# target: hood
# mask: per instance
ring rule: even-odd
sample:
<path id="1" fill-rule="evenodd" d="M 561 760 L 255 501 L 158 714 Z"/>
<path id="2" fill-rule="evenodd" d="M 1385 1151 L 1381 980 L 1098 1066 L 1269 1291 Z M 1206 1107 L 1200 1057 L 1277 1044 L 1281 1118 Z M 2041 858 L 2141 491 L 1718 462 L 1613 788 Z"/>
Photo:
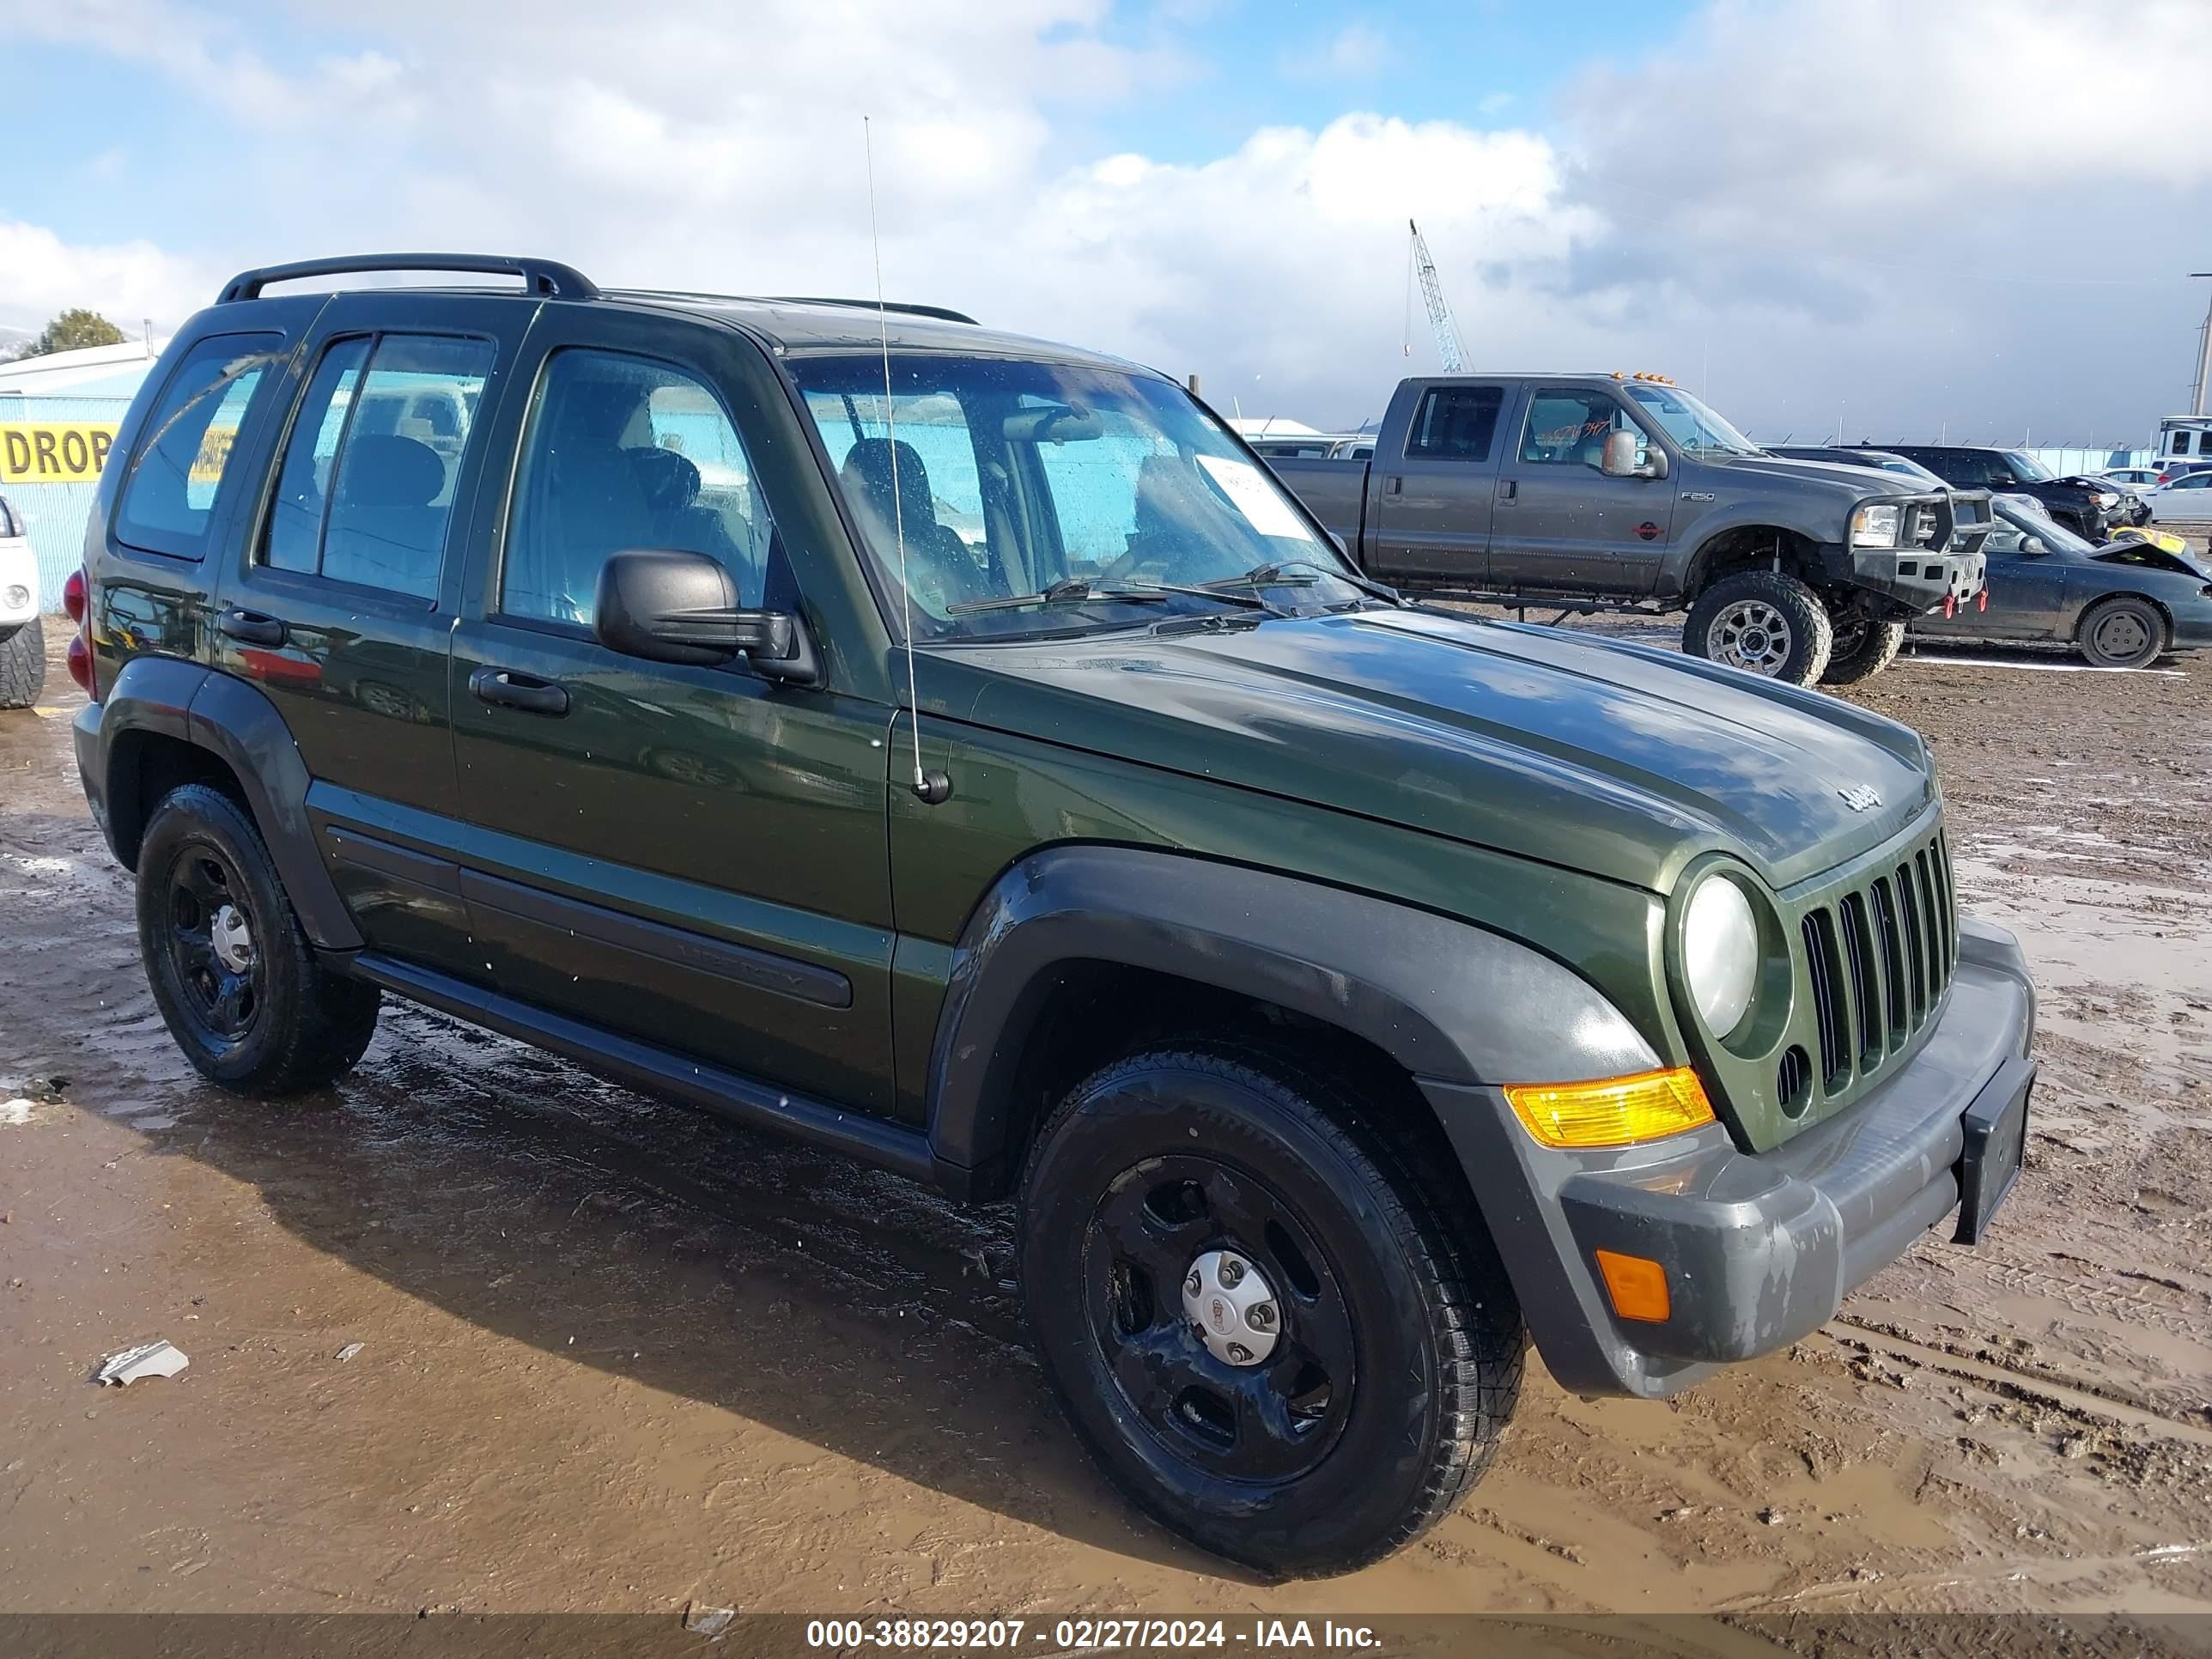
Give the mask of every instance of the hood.
<path id="1" fill-rule="evenodd" d="M 2092 556 L 2100 562 L 2130 565 L 2191 577 L 2212 586 L 2212 562 L 2191 551 L 2176 552 L 2144 541 L 2130 540 L 2111 541 L 2096 549 Z"/>
<path id="2" fill-rule="evenodd" d="M 1923 744 L 1911 729 L 1836 701 L 1686 656 L 1554 629 L 1411 611 L 1370 611 L 1201 633 L 1141 634 L 930 651 L 939 672 L 971 681 L 943 702 L 979 724 L 1393 823 L 1666 892 L 1686 862 L 1709 849 L 1733 852 L 1778 888 L 1820 872 L 1895 835 L 1935 797 Z"/>
<path id="3" fill-rule="evenodd" d="M 1930 496 L 1941 494 L 1943 486 L 1869 465 L 1857 465 L 1762 454 L 1757 456 L 1725 458 L 1729 466 L 1763 476 L 1778 476 L 1835 485 L 1856 496 Z"/>

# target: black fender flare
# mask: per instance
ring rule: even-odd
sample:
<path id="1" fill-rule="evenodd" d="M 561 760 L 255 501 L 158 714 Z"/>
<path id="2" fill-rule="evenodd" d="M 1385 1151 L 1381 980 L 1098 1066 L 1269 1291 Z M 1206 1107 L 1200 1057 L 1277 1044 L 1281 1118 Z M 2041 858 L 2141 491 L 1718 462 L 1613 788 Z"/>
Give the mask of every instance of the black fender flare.
<path id="1" fill-rule="evenodd" d="M 928 1119 L 932 1157 L 989 1185 L 1025 1130 L 1012 1085 L 1024 1037 L 1053 989 L 1057 966 L 1101 962 L 1161 972 L 1271 1003 L 1365 1038 L 1416 1076 L 1462 1083 L 1582 1080 L 1657 1068 L 1660 1060 L 1629 1021 L 1587 981 L 1529 945 L 1460 921 L 1318 882 L 1176 853 L 1073 844 L 1037 852 L 1006 870 L 973 911 L 958 944 L 932 1049 Z"/>
<path id="2" fill-rule="evenodd" d="M 130 768 L 117 769 L 116 757 L 128 735 L 137 732 L 179 739 L 211 753 L 235 775 L 304 930 L 315 946 L 337 951 L 358 949 L 363 941 L 321 857 L 305 800 L 312 779 L 282 714 L 262 692 L 238 678 L 181 659 L 148 655 L 132 659 L 118 673 L 100 709 L 95 769 L 111 848 L 126 867 L 135 868 L 139 836 L 155 803 L 140 799 L 140 781 Z"/>

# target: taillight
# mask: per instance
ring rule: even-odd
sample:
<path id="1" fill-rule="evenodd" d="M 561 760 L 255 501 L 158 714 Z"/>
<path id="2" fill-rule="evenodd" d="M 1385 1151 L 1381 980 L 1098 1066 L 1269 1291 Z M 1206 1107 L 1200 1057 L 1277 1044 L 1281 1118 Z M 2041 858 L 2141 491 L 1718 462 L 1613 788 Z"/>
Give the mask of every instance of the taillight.
<path id="1" fill-rule="evenodd" d="M 64 611 L 77 625 L 77 630 L 70 638 L 66 653 L 66 665 L 72 678 L 88 695 L 96 695 L 92 653 L 88 635 L 88 589 L 82 567 L 69 576 L 63 591 Z"/>

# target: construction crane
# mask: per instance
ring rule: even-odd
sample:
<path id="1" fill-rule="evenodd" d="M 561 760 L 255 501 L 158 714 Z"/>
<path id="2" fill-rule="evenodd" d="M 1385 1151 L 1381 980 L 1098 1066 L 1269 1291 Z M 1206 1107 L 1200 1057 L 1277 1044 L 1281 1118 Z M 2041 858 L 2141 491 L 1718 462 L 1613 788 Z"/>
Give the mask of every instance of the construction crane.
<path id="1" fill-rule="evenodd" d="M 1405 353 L 1410 356 L 1410 316 L 1412 278 L 1418 275 L 1436 344 L 1445 373 L 1456 374 L 1463 369 L 1464 346 L 1442 291 L 1440 281 L 1425 242 L 1415 222 L 1409 218 L 1409 274 Z"/>

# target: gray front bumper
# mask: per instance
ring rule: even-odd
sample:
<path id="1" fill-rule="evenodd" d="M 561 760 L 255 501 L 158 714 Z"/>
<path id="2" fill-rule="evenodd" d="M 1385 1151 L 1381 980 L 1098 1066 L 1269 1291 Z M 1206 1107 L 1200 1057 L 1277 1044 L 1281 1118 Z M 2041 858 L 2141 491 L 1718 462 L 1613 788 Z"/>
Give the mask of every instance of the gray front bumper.
<path id="1" fill-rule="evenodd" d="M 1718 1364 L 1773 1351 L 1817 1328 L 1836 1312 L 1844 1296 L 1958 1206 L 1962 1114 L 2012 1061 L 2026 1058 L 2034 1029 L 2034 991 L 2017 943 L 2005 931 L 1962 921 L 1959 966 L 1944 1011 L 1925 1044 L 1892 1080 L 1847 1109 L 1765 1154 L 1743 1154 L 1720 1125 L 1643 1146 L 1600 1153 L 1542 1148 L 1526 1134 L 1498 1088 L 1424 1080 L 1422 1085 L 1451 1137 L 1548 1370 L 1571 1393 L 1662 1396 L 1698 1382 Z M 1598 1279 L 1593 1253 L 1601 1248 L 1657 1261 L 1666 1267 L 1673 1308 L 1663 1322 L 1619 1320 Z"/>

